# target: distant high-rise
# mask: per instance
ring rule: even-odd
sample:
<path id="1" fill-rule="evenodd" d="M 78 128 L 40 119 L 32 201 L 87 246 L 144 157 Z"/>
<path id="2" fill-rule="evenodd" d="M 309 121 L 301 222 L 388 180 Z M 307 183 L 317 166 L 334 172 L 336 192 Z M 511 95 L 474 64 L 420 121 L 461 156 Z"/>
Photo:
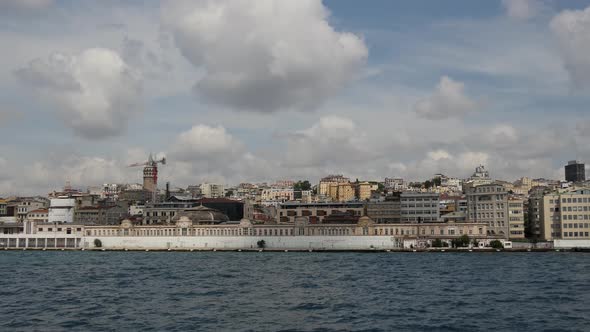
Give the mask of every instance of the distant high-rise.
<path id="1" fill-rule="evenodd" d="M 578 182 L 585 181 L 585 164 L 574 160 L 573 161 L 569 161 L 567 165 L 565 167 L 565 177 L 566 181 L 571 182 Z"/>

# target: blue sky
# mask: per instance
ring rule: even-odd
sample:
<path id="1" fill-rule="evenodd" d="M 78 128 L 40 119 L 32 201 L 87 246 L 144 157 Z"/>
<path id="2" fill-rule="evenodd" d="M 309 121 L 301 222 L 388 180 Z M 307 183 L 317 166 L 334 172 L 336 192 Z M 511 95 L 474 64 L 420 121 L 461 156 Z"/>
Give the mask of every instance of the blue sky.
<path id="1" fill-rule="evenodd" d="M 562 179 L 562 165 L 570 159 L 590 160 L 590 115 L 590 1 L 511 0 L 485 1 L 394 1 L 310 0 L 291 2 L 268 0 L 253 2 L 243 1 L 116 1 L 0 0 L 0 39 L 4 45 L 0 68 L 0 195 L 44 192 L 61 187 L 65 181 L 81 187 L 109 182 L 140 182 L 140 172 L 125 165 L 144 159 L 150 151 L 167 156 L 170 162 L 162 170 L 162 177 L 179 187 L 211 180 L 228 184 L 284 179 L 317 179 L 331 172 L 371 180 L 400 176 L 411 180 L 426 179 L 439 172 L 462 178 L 469 176 L 475 166 L 485 163 L 495 177 L 510 180 L 524 176 Z"/>

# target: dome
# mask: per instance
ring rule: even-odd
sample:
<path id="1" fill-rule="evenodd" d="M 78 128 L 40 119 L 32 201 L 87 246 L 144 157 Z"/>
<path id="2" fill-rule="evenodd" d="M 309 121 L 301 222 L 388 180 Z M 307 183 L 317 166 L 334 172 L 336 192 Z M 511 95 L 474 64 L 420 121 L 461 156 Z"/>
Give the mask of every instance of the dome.
<path id="1" fill-rule="evenodd" d="M 216 224 L 229 221 L 228 216 L 218 210 L 209 208 L 201 205 L 196 207 L 185 209 L 177 214 L 172 220 L 175 223 L 179 221 L 183 217 L 187 218 L 194 224 Z"/>

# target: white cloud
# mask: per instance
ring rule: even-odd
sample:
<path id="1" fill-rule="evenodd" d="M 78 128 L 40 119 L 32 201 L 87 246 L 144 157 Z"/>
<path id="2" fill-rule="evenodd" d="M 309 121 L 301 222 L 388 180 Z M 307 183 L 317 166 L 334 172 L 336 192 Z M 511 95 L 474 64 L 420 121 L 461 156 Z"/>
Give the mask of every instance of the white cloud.
<path id="1" fill-rule="evenodd" d="M 287 136 L 287 147 L 283 154 L 283 166 L 288 168 L 311 167 L 342 167 L 346 164 L 350 167 L 354 167 L 354 164 L 362 163 L 375 154 L 374 145 L 370 145 L 364 132 L 358 129 L 356 124 L 350 119 L 337 116 L 331 115 L 320 118 L 318 122 L 306 129 L 298 131 Z"/>
<path id="2" fill-rule="evenodd" d="M 508 16 L 514 19 L 523 20 L 527 20 L 537 15 L 542 9 L 543 5 L 540 1 L 536 0 L 502 0 L 502 3 L 506 10 Z"/>
<path id="3" fill-rule="evenodd" d="M 189 130 L 178 135 L 173 149 L 175 157 L 181 160 L 187 161 L 196 160 L 202 158 L 210 158 L 214 156 L 231 158 L 230 154 L 241 151 L 242 149 L 242 144 L 234 139 L 222 126 L 213 127 L 202 125 L 195 125 Z"/>
<path id="4" fill-rule="evenodd" d="M 134 115 L 140 110 L 141 86 L 141 77 L 125 63 L 116 52 L 106 49 L 86 49 L 78 55 L 69 55 L 58 53 L 52 54 L 47 60 L 37 59 L 30 62 L 27 66 L 16 71 L 17 77 L 24 83 L 31 86 L 43 97 L 55 103 L 60 115 L 67 126 L 74 130 L 77 135 L 91 139 L 96 139 L 119 135 L 125 131 L 129 118 Z"/>
<path id="5" fill-rule="evenodd" d="M 478 103 L 469 98 L 464 91 L 464 83 L 455 81 L 446 76 L 442 76 L 433 93 L 433 94 L 426 98 L 421 100 L 415 105 L 414 110 L 418 116 L 432 120 L 440 120 L 455 117 L 462 117 L 475 110 L 479 107 Z"/>
<path id="6" fill-rule="evenodd" d="M 335 31 L 328 22 L 328 11 L 319 0 L 300 0 L 296 1 L 262 0 L 253 2 L 246 0 L 169 1 L 163 8 L 163 22 L 173 33 L 175 42 L 187 60 L 203 71 L 203 77 L 199 79 L 194 88 L 197 94 L 208 101 L 234 108 L 262 112 L 271 112 L 286 109 L 311 110 L 341 89 L 346 83 L 353 79 L 367 58 L 368 51 L 363 41 L 354 34 Z"/>
<path id="7" fill-rule="evenodd" d="M 590 87 L 590 6 L 583 10 L 565 10 L 554 17 L 551 21 L 550 26 L 553 33 L 557 40 L 564 65 L 574 85 L 579 88 Z"/>

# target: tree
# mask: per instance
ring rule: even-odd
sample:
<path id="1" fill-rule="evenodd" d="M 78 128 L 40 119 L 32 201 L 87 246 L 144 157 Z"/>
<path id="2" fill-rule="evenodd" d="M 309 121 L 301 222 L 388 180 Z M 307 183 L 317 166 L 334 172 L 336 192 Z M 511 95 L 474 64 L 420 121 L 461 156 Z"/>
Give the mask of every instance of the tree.
<path id="1" fill-rule="evenodd" d="M 311 189 L 311 183 L 307 180 L 303 180 L 305 181 L 299 181 L 294 184 L 294 190 L 299 191 L 306 191 Z"/>
<path id="2" fill-rule="evenodd" d="M 432 247 L 443 247 L 443 242 L 439 239 L 434 239 L 436 240 L 432 241 Z"/>
<path id="3" fill-rule="evenodd" d="M 434 185 L 435 186 L 439 186 L 437 187 L 441 186 L 441 183 L 442 181 L 440 177 L 435 177 L 437 178 L 434 178 L 432 182 Z"/>
<path id="4" fill-rule="evenodd" d="M 469 237 L 465 234 L 460 237 L 456 239 L 453 239 L 452 242 L 453 246 L 458 248 L 459 247 L 466 247 L 469 245 L 470 241 Z"/>
<path id="5" fill-rule="evenodd" d="M 490 246 L 495 249 L 500 249 L 504 248 L 504 247 L 501 241 L 498 240 L 494 240 L 490 242 Z"/>
<path id="6" fill-rule="evenodd" d="M 233 191 L 234 190 L 228 190 L 225 195 L 225 197 L 230 197 L 234 194 Z"/>
<path id="7" fill-rule="evenodd" d="M 264 249 L 266 247 L 266 243 L 265 240 L 259 240 L 257 243 L 258 248 Z"/>
<path id="8" fill-rule="evenodd" d="M 99 248 L 102 247 L 102 243 L 100 239 L 95 239 L 94 242 L 95 247 Z"/>

